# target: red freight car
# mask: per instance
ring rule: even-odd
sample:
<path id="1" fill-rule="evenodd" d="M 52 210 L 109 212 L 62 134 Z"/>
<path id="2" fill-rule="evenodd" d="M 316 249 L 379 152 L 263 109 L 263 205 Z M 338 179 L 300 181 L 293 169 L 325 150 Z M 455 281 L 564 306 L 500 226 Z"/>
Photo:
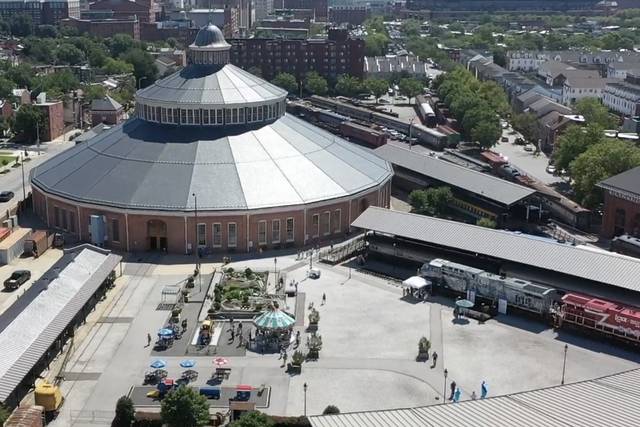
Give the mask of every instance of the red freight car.
<path id="1" fill-rule="evenodd" d="M 345 121 L 340 124 L 340 131 L 342 135 L 350 137 L 356 140 L 364 142 L 371 146 L 376 147 L 386 144 L 386 136 L 383 132 L 377 131 L 371 128 L 351 122 Z"/>
<path id="2" fill-rule="evenodd" d="M 640 309 L 584 295 L 569 292 L 562 297 L 563 304 L 560 310 L 560 325 L 569 324 L 579 329 L 597 331 L 605 335 L 629 342 L 640 343 Z"/>

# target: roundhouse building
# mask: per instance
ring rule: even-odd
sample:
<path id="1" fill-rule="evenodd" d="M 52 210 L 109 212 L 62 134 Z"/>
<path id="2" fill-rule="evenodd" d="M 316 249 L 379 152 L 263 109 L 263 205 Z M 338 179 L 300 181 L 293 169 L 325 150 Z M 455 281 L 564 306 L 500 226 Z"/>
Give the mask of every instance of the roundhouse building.
<path id="1" fill-rule="evenodd" d="M 189 66 L 137 92 L 135 117 L 63 152 L 35 168 L 31 174 L 34 208 L 50 227 L 63 230 L 83 241 L 89 241 L 125 251 L 164 250 L 173 253 L 190 253 L 195 246 L 218 250 L 250 251 L 265 248 L 306 245 L 338 238 L 348 231 L 350 223 L 369 206 L 389 206 L 392 166 L 370 152 L 285 113 L 286 91 L 279 88 L 229 63 L 229 46 L 217 26 L 210 25 L 200 30 L 189 50 Z"/>

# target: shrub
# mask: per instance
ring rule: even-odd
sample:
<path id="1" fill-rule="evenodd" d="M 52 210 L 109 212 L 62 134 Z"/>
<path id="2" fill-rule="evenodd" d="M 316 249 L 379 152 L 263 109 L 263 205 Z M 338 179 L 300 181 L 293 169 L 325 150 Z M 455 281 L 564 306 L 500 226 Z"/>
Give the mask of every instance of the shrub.
<path id="1" fill-rule="evenodd" d="M 168 394 L 163 400 L 161 406 L 161 413 L 162 421 L 172 427 L 194 427 L 207 425 L 209 422 L 209 406 L 206 398 L 190 387 L 180 387 L 173 392 Z"/>
<path id="2" fill-rule="evenodd" d="M 430 349 L 431 345 L 430 341 L 425 337 L 422 337 L 419 341 L 418 345 L 419 347 L 419 353 L 428 353 Z"/>
<path id="3" fill-rule="evenodd" d="M 256 411 L 251 411 L 253 412 L 248 412 L 242 415 L 239 420 L 235 421 L 228 426 L 230 427 L 273 427 L 274 423 L 269 416 L 260 412 Z"/>
<path id="4" fill-rule="evenodd" d="M 215 301 L 213 306 L 215 311 L 217 311 L 221 309 L 221 303 L 217 301 Z"/>
<path id="5" fill-rule="evenodd" d="M 329 405 L 324 409 L 323 414 L 324 415 L 340 414 L 340 411 L 338 407 L 334 405 Z"/>
<path id="6" fill-rule="evenodd" d="M 294 352 L 292 356 L 292 364 L 295 365 L 302 365 L 302 364 L 304 361 L 305 357 L 303 353 L 300 351 L 298 350 Z"/>
<path id="7" fill-rule="evenodd" d="M 320 319 L 320 315 L 318 311 L 316 309 L 312 309 L 310 313 L 309 314 L 309 322 L 314 324 L 318 323 Z"/>
<path id="8" fill-rule="evenodd" d="M 116 403 L 115 416 L 112 422 L 112 427 L 130 427 L 135 418 L 135 412 L 133 403 L 131 399 L 127 396 L 121 396 Z"/>
<path id="9" fill-rule="evenodd" d="M 244 270 L 244 274 L 247 279 L 251 279 L 253 275 L 253 271 L 249 268 L 247 268 Z"/>

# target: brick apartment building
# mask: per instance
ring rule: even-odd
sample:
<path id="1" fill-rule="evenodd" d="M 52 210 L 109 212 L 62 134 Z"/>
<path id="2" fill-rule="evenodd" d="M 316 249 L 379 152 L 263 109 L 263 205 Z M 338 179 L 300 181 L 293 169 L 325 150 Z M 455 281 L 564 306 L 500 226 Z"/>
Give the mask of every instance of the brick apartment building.
<path id="1" fill-rule="evenodd" d="M 363 6 L 349 5 L 351 6 L 333 6 L 329 8 L 329 22 L 336 24 L 346 23 L 352 25 L 361 25 L 370 16 L 370 7 L 365 5 Z"/>
<path id="2" fill-rule="evenodd" d="M 40 141 L 51 141 L 61 136 L 64 131 L 64 109 L 62 101 L 46 101 L 46 94 L 42 93 L 37 97 L 36 102 L 33 105 L 39 108 L 42 113 L 44 114 L 45 120 L 44 134 L 40 134 Z"/>
<path id="3" fill-rule="evenodd" d="M 125 34 L 129 35 L 136 40 L 140 40 L 141 37 L 140 24 L 136 16 L 119 19 L 80 19 L 70 18 L 62 20 L 62 25 L 75 28 L 81 33 L 97 37 L 110 37 L 116 34 Z"/>
<path id="4" fill-rule="evenodd" d="M 310 9 L 314 10 L 315 18 L 316 21 L 327 21 L 328 17 L 328 0 L 274 0 L 274 9 Z"/>
<path id="5" fill-rule="evenodd" d="M 111 19 L 120 20 L 129 20 L 136 16 L 138 21 L 142 23 L 154 23 L 156 20 L 156 14 L 160 11 L 153 0 L 137 0 L 133 1 L 125 0 L 99 0 L 89 5 L 90 12 L 101 12 L 108 13 Z"/>
<path id="6" fill-rule="evenodd" d="M 601 232 L 602 236 L 609 238 L 625 234 L 637 237 L 640 237 L 640 167 L 635 168 L 609 178 L 596 185 L 604 190 L 604 212 Z"/>
<path id="7" fill-rule="evenodd" d="M 339 29 L 331 29 L 326 40 L 315 39 L 301 40 L 264 39 L 233 39 L 229 41 L 232 46 L 231 53 L 231 63 L 245 69 L 255 67 L 260 68 L 264 78 L 271 79 L 281 72 L 293 74 L 297 79 L 301 79 L 310 71 L 315 71 L 327 78 L 332 80 L 343 74 L 348 74 L 362 78 L 364 73 L 364 39 L 349 39 L 347 30 Z"/>
<path id="8" fill-rule="evenodd" d="M 34 25 L 58 25 L 61 20 L 71 17 L 80 18 L 80 4 L 79 0 L 25 0 L 23 1 L 5 1 L 1 2 L 0 13 L 0 17 L 6 20 L 10 20 L 17 14 L 25 14 L 30 16 Z"/>

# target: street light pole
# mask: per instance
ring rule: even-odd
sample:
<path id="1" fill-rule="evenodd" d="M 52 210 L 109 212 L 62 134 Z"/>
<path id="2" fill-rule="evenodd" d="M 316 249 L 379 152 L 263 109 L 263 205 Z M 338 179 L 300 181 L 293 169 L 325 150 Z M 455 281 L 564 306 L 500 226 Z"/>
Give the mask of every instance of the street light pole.
<path id="1" fill-rule="evenodd" d="M 307 414 L 307 391 L 308 387 L 306 381 L 303 385 L 304 395 L 304 416 L 308 415 Z"/>
<path id="2" fill-rule="evenodd" d="M 276 289 L 278 288 L 278 283 L 277 266 L 277 257 L 274 257 L 274 277 Z"/>
<path id="3" fill-rule="evenodd" d="M 26 199 L 25 179 L 24 168 L 24 154 L 21 153 L 21 162 L 22 178 L 22 182 L 23 200 L 23 204 Z"/>
<path id="4" fill-rule="evenodd" d="M 197 196 L 195 192 L 191 194 L 194 196 L 194 204 L 195 226 L 195 243 L 194 247 L 195 265 L 196 270 L 198 270 L 199 286 L 199 292 L 201 292 L 201 279 L 199 258 L 198 251 L 199 247 L 198 226 L 198 215 L 197 200 Z"/>
<path id="5" fill-rule="evenodd" d="M 446 403 L 446 388 L 447 382 L 448 370 L 446 369 L 444 369 L 444 375 L 443 394 L 443 403 Z"/>
<path id="6" fill-rule="evenodd" d="M 565 344 L 564 349 L 564 355 L 563 364 L 562 377 L 561 384 L 564 385 L 565 379 L 566 360 L 567 356 L 568 346 L 569 345 Z"/>

